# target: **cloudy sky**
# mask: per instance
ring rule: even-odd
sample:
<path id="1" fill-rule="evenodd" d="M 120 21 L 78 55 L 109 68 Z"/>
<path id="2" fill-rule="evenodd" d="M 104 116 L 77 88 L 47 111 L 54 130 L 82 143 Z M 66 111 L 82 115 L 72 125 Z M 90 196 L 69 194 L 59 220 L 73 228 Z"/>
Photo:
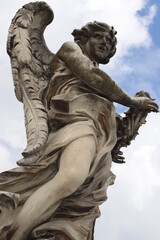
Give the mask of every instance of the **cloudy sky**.
<path id="1" fill-rule="evenodd" d="M 46 42 L 51 51 L 56 52 L 64 41 L 73 40 L 70 34 L 74 28 L 79 28 L 87 22 L 95 20 L 102 21 L 114 26 L 118 33 L 117 36 L 118 40 L 117 53 L 108 65 L 101 67 L 126 91 L 131 95 L 142 89 L 149 92 L 154 99 L 160 104 L 160 86 L 159 82 L 160 70 L 160 0 L 59 0 L 55 1 L 48 0 L 46 1 L 54 11 L 55 15 L 54 21 L 47 29 L 45 33 Z M 113 164 L 113 171 L 117 176 L 115 184 L 108 189 L 108 201 L 101 206 L 102 216 L 97 221 L 95 233 L 95 240 L 159 240 L 160 234 L 159 220 L 160 216 L 160 209 L 159 205 L 160 195 L 160 114 L 153 113 L 147 119 L 147 124 L 143 126 L 139 132 L 140 134 L 130 147 L 124 150 L 124 154 L 126 159 L 126 164 L 122 165 Z M 8 29 L 12 18 L 17 10 L 28 1 L 22 0 L 6 0 L 1 4 L 0 11 L 0 110 L 1 114 L 0 121 L 0 172 L 16 166 L 16 161 L 21 158 L 21 153 L 25 147 L 25 133 L 23 115 L 23 105 L 16 100 L 14 93 L 9 58 L 6 53 L 6 42 Z M 116 105 L 117 111 L 121 113 L 126 110 L 121 106 Z"/>

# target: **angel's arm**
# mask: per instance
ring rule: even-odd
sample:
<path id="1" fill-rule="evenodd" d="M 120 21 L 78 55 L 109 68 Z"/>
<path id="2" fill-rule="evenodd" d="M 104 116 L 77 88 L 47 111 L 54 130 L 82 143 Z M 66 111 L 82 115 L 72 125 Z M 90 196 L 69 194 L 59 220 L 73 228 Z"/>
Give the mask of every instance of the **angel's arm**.
<path id="1" fill-rule="evenodd" d="M 63 60 L 71 71 L 89 86 L 97 91 L 108 99 L 126 106 L 145 109 L 149 109 L 154 111 L 158 111 L 157 105 L 151 100 L 147 98 L 135 98 L 130 96 L 119 87 L 110 77 L 110 76 L 105 73 L 105 72 L 94 66 L 89 58 L 83 54 L 80 48 L 76 43 L 72 42 L 67 42 L 62 45 L 62 46 L 58 52 L 57 55 L 61 60 Z"/>

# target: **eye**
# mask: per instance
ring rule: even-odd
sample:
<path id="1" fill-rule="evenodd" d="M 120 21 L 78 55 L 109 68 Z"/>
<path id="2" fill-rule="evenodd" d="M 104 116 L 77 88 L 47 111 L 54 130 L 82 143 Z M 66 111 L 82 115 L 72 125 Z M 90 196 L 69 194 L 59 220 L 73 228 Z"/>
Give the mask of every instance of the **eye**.
<path id="1" fill-rule="evenodd" d="M 107 44 L 111 43 L 111 40 L 109 38 L 106 38 L 106 43 L 109 43 Z"/>
<path id="2" fill-rule="evenodd" d="M 97 39 L 102 39 L 103 37 L 103 35 L 97 33 L 92 36 Z"/>

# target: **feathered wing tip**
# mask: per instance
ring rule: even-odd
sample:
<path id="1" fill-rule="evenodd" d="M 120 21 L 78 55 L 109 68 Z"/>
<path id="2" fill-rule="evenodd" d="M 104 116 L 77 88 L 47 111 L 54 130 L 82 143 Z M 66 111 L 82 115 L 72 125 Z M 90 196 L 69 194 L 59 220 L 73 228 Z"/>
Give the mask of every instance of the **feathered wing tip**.
<path id="1" fill-rule="evenodd" d="M 19 101 L 23 102 L 24 105 L 25 121 L 27 140 L 27 146 L 23 153 L 24 159 L 18 162 L 19 165 L 26 165 L 34 163 L 38 159 L 40 150 L 42 149 L 46 142 L 48 137 L 48 120 L 47 113 L 42 101 L 40 93 L 42 93 L 51 77 L 51 64 L 54 58 L 54 54 L 50 52 L 46 45 L 43 35 L 43 33 L 46 27 L 53 19 L 53 13 L 49 6 L 44 2 L 34 2 L 25 5 L 17 12 L 11 23 L 9 30 L 7 45 L 7 51 L 11 60 L 12 72 L 16 96 Z"/>

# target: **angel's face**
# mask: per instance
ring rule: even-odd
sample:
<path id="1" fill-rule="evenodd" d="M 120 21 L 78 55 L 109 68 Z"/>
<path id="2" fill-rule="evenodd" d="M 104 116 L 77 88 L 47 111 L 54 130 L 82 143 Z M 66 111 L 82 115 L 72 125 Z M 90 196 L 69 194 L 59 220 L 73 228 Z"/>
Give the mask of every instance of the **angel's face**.
<path id="1" fill-rule="evenodd" d="M 111 37 L 109 33 L 110 32 L 102 31 L 96 31 L 89 39 L 86 44 L 85 47 L 85 54 L 93 61 L 97 62 L 99 64 L 104 62 L 104 58 L 105 60 L 109 54 L 111 50 Z"/>

